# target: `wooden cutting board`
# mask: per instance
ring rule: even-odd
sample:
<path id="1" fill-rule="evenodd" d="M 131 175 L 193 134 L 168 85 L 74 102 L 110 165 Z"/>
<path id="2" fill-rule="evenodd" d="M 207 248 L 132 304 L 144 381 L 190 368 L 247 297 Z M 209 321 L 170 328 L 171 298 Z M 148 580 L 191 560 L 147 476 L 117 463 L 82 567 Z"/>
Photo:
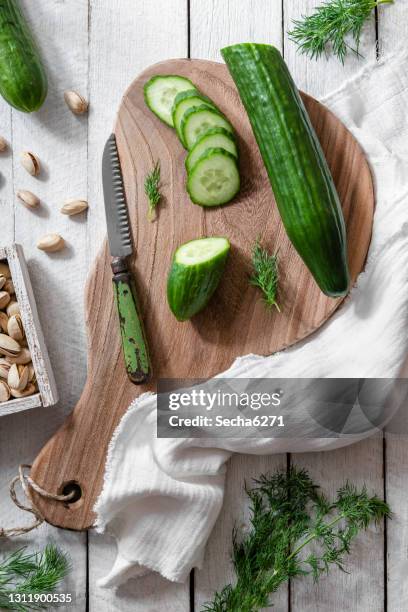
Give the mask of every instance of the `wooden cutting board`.
<path id="1" fill-rule="evenodd" d="M 87 283 L 85 302 L 88 337 L 88 377 L 83 394 L 70 417 L 38 455 L 31 472 L 32 478 L 50 493 L 60 493 L 75 484 L 80 498 L 69 504 L 48 500 L 33 493 L 34 502 L 50 524 L 77 530 L 88 528 L 94 523 L 93 506 L 101 490 L 108 443 L 124 412 L 135 397 L 148 389 L 154 389 L 157 378 L 209 377 L 228 368 L 237 356 L 252 353 L 267 355 L 290 346 L 314 332 L 331 316 L 341 302 L 323 295 L 289 242 L 280 220 L 263 164 L 246 115 L 225 65 L 201 60 L 171 60 L 150 67 L 133 82 L 122 100 L 115 127 L 125 184 L 136 254 L 132 262 L 151 351 L 154 378 L 149 386 L 136 387 L 127 380 L 122 356 L 117 313 L 114 308 L 109 254 L 105 243 L 94 264 Z M 192 204 L 185 191 L 184 151 L 174 132 L 159 121 L 144 104 L 143 85 L 154 74 L 176 74 L 188 77 L 219 106 L 235 127 L 239 139 L 242 191 L 231 205 L 213 209 L 205 209 Z M 328 160 L 342 203 L 347 225 L 349 261 L 353 282 L 363 268 L 371 237 L 374 204 L 373 185 L 369 168 L 360 146 L 337 118 L 313 98 L 302 95 Z M 207 309 L 189 322 L 178 323 L 166 304 L 166 280 L 172 255 L 177 246 L 191 238 L 223 234 L 231 240 L 232 250 L 222 283 Z M 251 249 L 257 237 L 272 251 L 279 249 L 280 269 L 279 312 L 265 309 L 258 291 L 249 285 Z M 157 221 L 152 223 L 147 220 L 147 205 L 143 187 L 144 179 L 157 159 L 161 165 L 163 199 Z"/>

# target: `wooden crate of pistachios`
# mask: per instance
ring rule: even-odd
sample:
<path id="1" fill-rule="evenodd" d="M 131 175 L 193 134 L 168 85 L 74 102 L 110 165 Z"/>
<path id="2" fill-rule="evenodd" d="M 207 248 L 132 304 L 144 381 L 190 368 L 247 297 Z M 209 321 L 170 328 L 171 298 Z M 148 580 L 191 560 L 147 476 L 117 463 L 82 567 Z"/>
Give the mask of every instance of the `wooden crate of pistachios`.
<path id="1" fill-rule="evenodd" d="M 9 414 L 37 407 L 55 405 L 58 399 L 55 383 L 37 312 L 34 296 L 22 248 L 19 244 L 0 248 L 0 417 Z"/>

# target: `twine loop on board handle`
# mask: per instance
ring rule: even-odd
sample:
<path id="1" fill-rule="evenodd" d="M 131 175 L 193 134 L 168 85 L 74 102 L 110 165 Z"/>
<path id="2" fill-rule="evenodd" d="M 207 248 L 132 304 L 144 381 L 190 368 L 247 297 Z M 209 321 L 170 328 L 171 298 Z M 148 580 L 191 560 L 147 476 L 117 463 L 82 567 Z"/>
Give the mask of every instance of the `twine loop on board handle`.
<path id="1" fill-rule="evenodd" d="M 31 465 L 25 464 L 19 465 L 19 472 L 18 476 L 14 477 L 10 484 L 9 488 L 10 496 L 13 502 L 19 509 L 30 513 L 36 518 L 32 524 L 25 527 L 17 527 L 8 529 L 0 528 L 0 537 L 13 537 L 25 534 L 39 527 L 45 520 L 42 514 L 32 501 L 29 494 L 29 488 L 33 489 L 38 494 L 47 499 L 62 502 L 62 503 L 71 501 L 75 495 L 75 490 L 66 495 L 57 495 L 49 493 L 32 480 L 30 476 L 23 471 L 31 469 Z M 25 505 L 18 499 L 16 491 L 16 486 L 19 481 L 26 498 L 29 502 L 30 506 Z"/>

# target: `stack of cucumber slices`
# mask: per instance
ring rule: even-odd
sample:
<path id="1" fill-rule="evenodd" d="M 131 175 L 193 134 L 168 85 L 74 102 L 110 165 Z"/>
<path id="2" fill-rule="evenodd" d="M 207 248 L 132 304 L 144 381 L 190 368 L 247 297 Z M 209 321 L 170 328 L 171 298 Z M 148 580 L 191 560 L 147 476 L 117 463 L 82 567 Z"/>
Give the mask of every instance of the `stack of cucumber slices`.
<path id="1" fill-rule="evenodd" d="M 233 127 L 212 101 L 197 89 L 190 80 L 179 75 L 154 76 L 146 84 L 144 89 L 146 105 L 164 122 L 175 129 L 182 144 L 189 151 L 186 159 L 187 181 L 187 190 L 193 203 L 203 206 L 216 206 L 228 203 L 237 195 L 240 187 L 240 179 L 238 167 L 238 152 Z"/>

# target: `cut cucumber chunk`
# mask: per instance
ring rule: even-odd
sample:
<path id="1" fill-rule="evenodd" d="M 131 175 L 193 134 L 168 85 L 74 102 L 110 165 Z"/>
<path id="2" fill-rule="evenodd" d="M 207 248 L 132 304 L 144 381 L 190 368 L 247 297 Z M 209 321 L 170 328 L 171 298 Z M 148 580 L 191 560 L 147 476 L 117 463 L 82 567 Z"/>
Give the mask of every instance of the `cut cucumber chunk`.
<path id="1" fill-rule="evenodd" d="M 184 114 L 191 108 L 194 108 L 203 105 L 217 110 L 211 100 L 196 90 L 189 90 L 187 91 L 181 92 L 176 96 L 173 107 L 172 116 L 174 126 L 181 142 L 185 146 L 181 129 L 181 125 Z"/>
<path id="2" fill-rule="evenodd" d="M 185 266 L 189 266 L 201 264 L 212 260 L 221 253 L 228 253 L 230 246 L 229 241 L 223 237 L 211 237 L 209 238 L 202 238 L 189 241 L 178 248 L 175 254 L 174 261 Z"/>
<path id="3" fill-rule="evenodd" d="M 156 114 L 159 118 L 169 126 L 173 127 L 172 110 L 175 99 L 178 93 L 183 91 L 195 89 L 190 80 L 176 75 L 167 75 L 165 76 L 154 76 L 145 84 L 144 89 L 145 102 L 152 112 Z"/>
<path id="4" fill-rule="evenodd" d="M 218 285 L 223 274 L 227 257 L 230 250 L 230 242 L 224 237 L 211 237 L 192 240 L 182 245 L 176 250 L 168 278 L 167 289 L 168 302 L 171 310 L 179 321 L 185 321 L 201 311 L 208 303 Z"/>
<path id="5" fill-rule="evenodd" d="M 238 192 L 240 187 L 240 178 L 238 170 L 236 157 L 224 149 L 220 148 L 212 148 L 205 151 L 188 174 L 187 189 L 191 199 L 194 203 L 204 206 L 215 206 L 225 204 L 232 200 Z"/>
<path id="6" fill-rule="evenodd" d="M 185 163 L 187 172 L 190 172 L 200 157 L 204 154 L 207 149 L 214 148 L 222 148 L 231 153 L 234 157 L 238 158 L 238 152 L 236 144 L 232 134 L 223 128 L 212 128 L 201 137 L 194 146 L 187 157 Z"/>
<path id="7" fill-rule="evenodd" d="M 234 131 L 231 125 L 220 112 L 205 105 L 201 105 L 190 109 L 184 113 L 181 124 L 181 128 L 182 136 L 188 150 L 191 150 L 197 141 L 210 129 L 216 127 L 221 127 L 233 134 Z"/>

